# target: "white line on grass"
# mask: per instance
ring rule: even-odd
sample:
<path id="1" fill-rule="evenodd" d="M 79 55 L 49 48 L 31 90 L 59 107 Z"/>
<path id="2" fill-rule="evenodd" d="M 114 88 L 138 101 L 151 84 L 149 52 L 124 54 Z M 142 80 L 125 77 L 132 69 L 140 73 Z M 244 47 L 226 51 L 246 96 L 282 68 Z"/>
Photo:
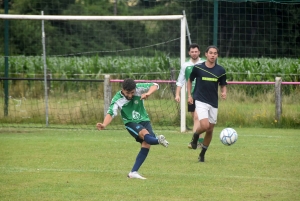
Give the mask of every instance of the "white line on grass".
<path id="1" fill-rule="evenodd" d="M 127 172 L 119 171 L 115 171 L 99 169 L 90 170 L 82 169 L 64 169 L 44 168 L 39 168 L 35 169 L 35 168 L 14 167 L 9 168 L 7 167 L 0 167 L 2 173 L 3 172 L 9 173 L 22 172 L 72 172 L 96 172 L 100 173 L 105 172 L 110 172 L 114 173 L 127 174 Z M 268 180 L 289 181 L 295 181 L 299 183 L 300 179 L 289 178 L 275 177 L 270 177 L 250 176 L 229 175 L 226 176 L 222 175 L 210 175 L 206 174 L 201 176 L 201 177 L 210 178 L 216 178 L 214 177 L 223 178 L 232 178 L 243 179 Z M 180 176 L 191 177 L 199 176 L 199 174 L 187 173 L 180 173 L 176 172 L 172 173 L 168 172 L 167 174 L 165 173 L 161 173 L 157 172 L 159 173 L 155 173 L 155 175 L 159 174 L 160 175 L 172 175 L 176 176 L 176 175 Z"/>

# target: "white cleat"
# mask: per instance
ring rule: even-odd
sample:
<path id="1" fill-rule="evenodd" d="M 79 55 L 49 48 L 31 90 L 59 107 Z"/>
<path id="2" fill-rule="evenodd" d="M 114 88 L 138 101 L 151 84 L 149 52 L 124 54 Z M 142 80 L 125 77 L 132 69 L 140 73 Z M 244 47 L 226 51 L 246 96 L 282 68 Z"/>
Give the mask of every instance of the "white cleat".
<path id="1" fill-rule="evenodd" d="M 168 147 L 169 143 L 168 143 L 163 135 L 160 135 L 159 134 L 158 139 L 159 144 L 160 144 L 165 147 Z"/>
<path id="2" fill-rule="evenodd" d="M 146 178 L 141 176 L 138 172 L 134 171 L 135 172 L 131 172 L 126 176 L 129 178 L 143 179 L 147 179 Z"/>

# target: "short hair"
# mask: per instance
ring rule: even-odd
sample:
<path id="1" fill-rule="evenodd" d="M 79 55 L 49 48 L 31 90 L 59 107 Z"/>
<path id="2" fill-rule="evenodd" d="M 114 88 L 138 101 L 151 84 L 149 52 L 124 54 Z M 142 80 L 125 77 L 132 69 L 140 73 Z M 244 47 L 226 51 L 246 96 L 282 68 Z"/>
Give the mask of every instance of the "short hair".
<path id="1" fill-rule="evenodd" d="M 122 88 L 127 91 L 131 91 L 135 89 L 136 88 L 136 84 L 134 80 L 129 78 L 128 78 L 124 79 L 124 80 L 122 84 Z"/>
<path id="2" fill-rule="evenodd" d="M 198 44 L 194 43 L 193 43 L 189 45 L 188 49 L 190 52 L 190 49 L 194 48 L 198 48 L 199 52 L 200 50 L 200 48 Z"/>
<path id="3" fill-rule="evenodd" d="M 213 48 L 217 50 L 217 54 L 219 54 L 219 50 L 216 46 L 212 45 L 211 45 L 207 47 L 205 53 L 208 53 L 209 49 Z"/>

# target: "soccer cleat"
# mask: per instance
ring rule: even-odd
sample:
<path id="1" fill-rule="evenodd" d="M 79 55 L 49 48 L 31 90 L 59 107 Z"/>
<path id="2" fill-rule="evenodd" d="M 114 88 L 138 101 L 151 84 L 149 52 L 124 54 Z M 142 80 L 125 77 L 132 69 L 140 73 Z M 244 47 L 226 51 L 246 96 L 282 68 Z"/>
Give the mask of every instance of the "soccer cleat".
<path id="1" fill-rule="evenodd" d="M 199 160 L 199 162 L 204 162 L 204 155 L 202 155 L 200 154 L 198 158 Z"/>
<path id="2" fill-rule="evenodd" d="M 138 172 L 134 171 L 135 172 L 131 172 L 126 176 L 129 178 L 143 179 L 147 179 L 146 178 L 141 176 Z"/>
<path id="3" fill-rule="evenodd" d="M 191 149 L 197 149 L 198 145 L 191 142 L 188 144 L 188 148 Z"/>
<path id="4" fill-rule="evenodd" d="M 163 135 L 160 135 L 159 134 L 158 139 L 159 144 L 160 144 L 165 147 L 168 147 L 169 143 L 168 143 Z"/>
<path id="5" fill-rule="evenodd" d="M 202 149 L 200 153 L 198 158 L 199 160 L 199 162 L 204 162 L 204 157 L 207 150 L 207 146 L 205 149 L 205 145 L 203 148 L 202 146 Z"/>

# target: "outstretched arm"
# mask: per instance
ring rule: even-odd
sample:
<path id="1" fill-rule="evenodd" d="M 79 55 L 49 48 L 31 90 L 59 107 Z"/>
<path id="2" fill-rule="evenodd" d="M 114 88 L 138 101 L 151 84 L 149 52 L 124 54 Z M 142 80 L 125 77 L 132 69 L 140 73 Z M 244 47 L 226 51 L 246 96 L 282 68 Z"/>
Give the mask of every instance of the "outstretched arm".
<path id="1" fill-rule="evenodd" d="M 102 130 L 106 128 L 105 127 L 109 125 L 111 122 L 113 118 L 110 114 L 107 114 L 104 119 L 103 123 L 100 123 L 100 122 L 96 124 L 96 126 L 98 130 Z"/>
<path id="2" fill-rule="evenodd" d="M 158 89 L 158 85 L 154 85 L 150 87 L 147 93 L 143 93 L 141 96 L 141 101 L 143 99 L 147 99 L 150 95 Z"/>

